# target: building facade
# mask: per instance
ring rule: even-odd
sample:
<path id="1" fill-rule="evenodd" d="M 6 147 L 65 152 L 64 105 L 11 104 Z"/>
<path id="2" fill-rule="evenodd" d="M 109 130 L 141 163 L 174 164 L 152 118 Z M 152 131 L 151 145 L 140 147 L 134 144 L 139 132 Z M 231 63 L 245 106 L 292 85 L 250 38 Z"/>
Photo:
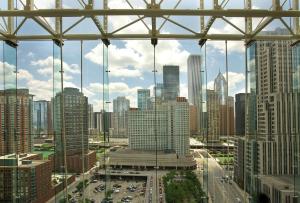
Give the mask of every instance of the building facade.
<path id="1" fill-rule="evenodd" d="M 194 106 L 198 116 L 196 130 L 197 131 L 201 128 L 203 128 L 204 124 L 202 117 L 203 113 L 202 108 L 202 100 L 203 96 L 202 91 L 202 71 L 201 73 L 202 63 L 201 56 L 199 55 L 191 55 L 188 57 L 187 64 L 188 84 L 188 97 L 189 103 L 193 105 Z"/>
<path id="2" fill-rule="evenodd" d="M 129 146 L 131 149 L 140 150 L 147 150 L 154 151 L 156 150 L 168 152 L 174 152 L 178 155 L 183 156 L 189 154 L 189 137 L 190 133 L 189 114 L 189 104 L 185 98 L 178 97 L 177 100 L 170 102 L 165 102 L 161 104 L 156 106 L 156 110 L 136 111 L 128 111 L 128 124 Z"/>
<path id="3" fill-rule="evenodd" d="M 150 109 L 151 105 L 150 100 L 150 89 L 138 89 L 137 92 L 137 99 L 138 109 L 143 110 Z"/>
<path id="4" fill-rule="evenodd" d="M 32 151 L 33 145 L 32 128 L 33 106 L 33 95 L 30 94 L 28 89 L 9 89 L 5 90 L 0 90 L 0 108 L 1 112 L 0 117 L 0 154 L 2 155 L 14 153 L 27 153 Z"/>
<path id="5" fill-rule="evenodd" d="M 246 124 L 245 121 L 245 117 L 246 99 L 246 93 L 239 93 L 235 95 L 235 135 L 242 136 L 246 135 L 245 134 L 245 128 Z"/>
<path id="6" fill-rule="evenodd" d="M 245 180 L 243 180 L 246 191 L 252 194 L 259 192 L 259 183 L 263 180 L 258 177 L 266 176 L 274 177 L 277 176 L 286 176 L 291 175 L 295 176 L 296 180 L 299 180 L 299 146 L 299 116 L 299 93 L 294 89 L 295 81 L 295 68 L 293 64 L 297 63 L 297 58 L 293 57 L 291 45 L 290 41 L 259 41 L 251 43 L 248 47 L 248 86 L 246 122 L 246 134 L 244 150 L 245 154 L 245 162 L 243 163 L 245 171 Z M 242 167 L 242 163 L 239 163 L 239 167 Z M 237 149 L 240 151 L 244 149 Z"/>
<path id="7" fill-rule="evenodd" d="M 85 156 L 87 160 L 90 153 L 88 147 L 88 140 L 89 136 L 88 129 L 88 98 L 81 93 L 78 88 L 68 88 L 64 88 L 63 94 L 62 92 L 57 93 L 55 97 L 53 102 L 54 106 L 54 122 L 55 144 L 56 144 L 54 157 L 54 161 L 55 169 L 59 171 L 66 167 L 65 162 L 67 165 L 67 171 L 72 172 L 78 171 L 78 164 L 73 164 L 75 163 L 82 162 L 81 156 Z M 94 165 L 94 159 L 92 158 L 88 161 L 84 161 L 84 163 L 89 163 L 82 165 L 80 169 L 87 171 L 91 165 Z M 66 160 L 64 159 L 64 155 L 66 155 Z"/>
<path id="8" fill-rule="evenodd" d="M 48 136 L 52 135 L 52 120 L 51 105 L 49 101 L 44 100 L 41 100 L 37 101 L 33 101 L 33 136 L 36 137 L 45 136 L 50 137 Z"/>
<path id="9" fill-rule="evenodd" d="M 179 77 L 179 66 L 166 65 L 164 66 L 163 67 L 163 82 L 164 88 L 163 95 L 164 100 L 169 101 L 175 101 L 176 99 L 180 94 L 180 89 L 179 91 L 180 86 Z"/>
<path id="10" fill-rule="evenodd" d="M 45 202 L 51 198 L 54 194 L 51 183 L 51 178 L 52 172 L 51 165 L 50 161 L 46 160 L 41 160 L 41 157 L 34 154 L 9 154 L 1 157 L 0 158 L 0 202 L 31 202 L 36 203 Z"/>
<path id="11" fill-rule="evenodd" d="M 130 106 L 130 100 L 125 97 L 117 97 L 117 98 L 113 100 L 113 107 L 112 122 L 113 134 L 110 136 L 115 137 L 127 137 L 127 111 L 129 110 Z"/>

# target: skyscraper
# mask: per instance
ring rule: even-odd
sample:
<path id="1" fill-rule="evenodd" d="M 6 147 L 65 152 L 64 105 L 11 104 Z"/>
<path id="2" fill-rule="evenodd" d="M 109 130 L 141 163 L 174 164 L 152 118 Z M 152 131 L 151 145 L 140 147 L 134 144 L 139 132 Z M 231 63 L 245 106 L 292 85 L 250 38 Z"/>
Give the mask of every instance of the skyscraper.
<path id="1" fill-rule="evenodd" d="M 32 124 L 33 102 L 33 95 L 30 94 L 28 89 L 9 89 L 5 90 L 0 90 L 0 108 L 1 112 L 0 121 L 0 155 L 15 153 L 26 153 L 31 152 L 33 147 L 32 136 Z"/>
<path id="2" fill-rule="evenodd" d="M 34 137 L 38 137 L 44 135 L 48 135 L 52 134 L 52 121 L 51 106 L 49 101 L 41 100 L 37 101 L 33 101 L 33 133 Z"/>
<path id="3" fill-rule="evenodd" d="M 82 147 L 86 151 L 88 150 L 87 145 L 88 147 L 88 98 L 83 95 L 77 88 L 65 87 L 63 93 L 63 99 L 61 92 L 57 93 L 54 99 L 54 121 L 56 141 L 56 148 L 59 153 L 63 152 L 63 147 L 65 147 L 68 155 L 82 153 Z M 62 129 L 62 118 L 64 123 L 64 132 L 66 141 L 65 146 L 62 145 L 61 135 Z M 64 106 L 63 112 L 62 110 L 62 101 Z M 82 140 L 82 135 L 83 137 L 83 143 Z"/>
<path id="4" fill-rule="evenodd" d="M 56 170 L 62 170 L 65 162 L 67 165 L 67 170 L 70 172 L 76 172 L 76 173 L 89 170 L 92 167 L 96 160 L 96 153 L 89 151 L 88 146 L 88 98 L 81 93 L 77 88 L 66 87 L 63 92 L 57 93 L 53 101 L 54 109 L 54 128 L 55 140 L 56 148 L 54 156 L 55 165 Z M 64 149 L 66 153 L 66 160 L 64 160 Z M 83 164 L 82 157 L 84 160 L 84 166 Z"/>
<path id="5" fill-rule="evenodd" d="M 208 130 L 208 141 L 219 141 L 219 136 L 234 135 L 234 101 L 233 97 L 228 96 L 227 89 L 227 82 L 222 74 L 219 71 L 219 73 L 214 81 L 214 90 L 207 90 L 207 108 Z"/>
<path id="6" fill-rule="evenodd" d="M 295 175 L 299 174 L 299 170 L 293 170 L 299 168 L 299 147 L 299 134 L 300 130 L 299 119 L 300 115 L 297 106 L 299 103 L 299 94 L 293 91 L 292 50 L 290 45 L 291 41 L 257 41 L 250 44 L 248 48 L 249 56 L 248 60 L 249 76 L 248 88 L 249 95 L 247 101 L 248 112 L 246 121 L 247 133 L 245 140 L 244 149 L 236 149 L 240 151 L 244 150 L 245 154 L 245 178 L 244 182 L 247 192 L 251 193 L 255 192 L 257 188 L 255 184 L 258 181 L 264 181 L 259 177 L 266 176 L 279 177 L 282 175 L 286 176 L 294 174 Z"/>
<path id="7" fill-rule="evenodd" d="M 245 120 L 246 96 L 248 94 L 244 93 L 239 93 L 235 95 L 235 135 L 242 136 L 246 135 L 245 134 Z"/>
<path id="8" fill-rule="evenodd" d="M 226 105 L 226 97 L 228 97 L 228 86 L 227 82 L 225 78 L 222 74 L 220 71 L 214 81 L 214 89 L 216 93 L 217 94 L 220 101 L 221 106 L 222 105 Z"/>
<path id="9" fill-rule="evenodd" d="M 151 104 L 150 103 L 150 89 L 138 89 L 137 92 L 137 99 L 138 107 L 140 110 L 144 110 L 149 109 Z"/>
<path id="10" fill-rule="evenodd" d="M 130 100 L 126 99 L 126 97 L 117 97 L 117 98 L 113 100 L 113 107 L 112 122 L 113 132 L 112 136 L 117 137 L 127 137 L 127 120 L 126 115 L 127 117 L 127 111 L 129 110 L 130 106 Z"/>
<path id="11" fill-rule="evenodd" d="M 214 90 L 208 90 L 210 89 L 206 90 L 207 98 L 207 112 L 208 134 L 207 141 L 210 142 L 215 142 L 219 141 L 219 139 L 220 133 L 219 135 L 220 129 L 220 107 L 219 103 L 218 96 Z"/>
<path id="12" fill-rule="evenodd" d="M 202 114 L 203 116 L 202 107 L 202 89 L 201 60 L 201 56 L 199 55 L 190 55 L 188 58 L 187 62 L 188 84 L 188 93 L 189 101 L 195 108 L 198 117 L 196 126 L 195 133 L 202 127 L 203 127 L 202 122 L 203 124 Z"/>
<path id="13" fill-rule="evenodd" d="M 177 98 L 180 94 L 179 87 L 180 89 L 179 74 L 179 66 L 166 65 L 164 66 L 163 67 L 163 75 L 164 93 L 163 91 L 164 96 L 164 100 L 168 101 L 171 100 L 176 100 L 176 96 Z"/>

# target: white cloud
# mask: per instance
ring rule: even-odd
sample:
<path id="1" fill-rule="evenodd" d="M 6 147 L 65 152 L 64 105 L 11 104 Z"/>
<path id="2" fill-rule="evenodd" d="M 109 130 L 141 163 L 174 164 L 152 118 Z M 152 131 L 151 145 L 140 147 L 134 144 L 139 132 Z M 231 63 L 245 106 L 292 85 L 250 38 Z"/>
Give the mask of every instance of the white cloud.
<path id="1" fill-rule="evenodd" d="M 115 45 L 110 45 L 108 54 L 109 56 L 109 64 L 110 76 L 119 77 L 121 76 L 126 77 L 141 77 L 144 72 L 151 72 L 153 69 L 153 61 L 154 59 L 153 48 L 149 41 L 124 41 L 124 47 L 118 47 Z M 163 40 L 158 42 L 156 53 L 156 66 L 158 70 L 158 73 L 161 73 L 162 67 L 164 65 L 179 65 L 181 71 L 186 73 L 186 63 L 189 52 L 183 49 L 180 43 L 176 40 Z M 101 56 L 103 55 L 103 44 L 99 44 L 84 56 L 86 58 L 93 62 L 97 64 L 101 64 L 102 60 Z"/>
<path id="2" fill-rule="evenodd" d="M 133 87 L 129 87 L 126 83 L 120 82 L 113 82 L 109 84 L 109 88 L 110 102 L 118 96 L 124 96 L 131 101 L 130 102 L 131 107 L 136 107 L 137 105 L 137 101 L 136 103 L 137 97 L 137 89 L 143 88 L 138 86 Z M 102 108 L 102 100 L 100 104 L 99 102 L 103 97 L 103 84 L 99 83 L 90 83 L 88 86 L 83 89 L 83 93 L 87 96 L 89 97 L 94 105 L 95 109 L 100 110 L 96 108 L 98 107 L 97 106 Z M 96 99 L 97 96 L 100 99 Z"/>
<path id="3" fill-rule="evenodd" d="M 47 58 L 34 61 L 31 61 L 31 65 L 36 66 L 38 67 L 37 72 L 42 75 L 45 76 L 51 76 L 53 73 L 53 57 L 51 56 L 47 57 Z M 64 80 L 68 80 L 72 79 L 71 73 L 72 74 L 80 74 L 80 69 L 78 65 L 76 64 L 69 64 L 65 62 L 63 62 L 64 78 Z M 58 70 L 56 71 L 60 71 L 60 63 L 61 65 L 60 59 L 56 59 L 54 60 L 55 66 Z"/>

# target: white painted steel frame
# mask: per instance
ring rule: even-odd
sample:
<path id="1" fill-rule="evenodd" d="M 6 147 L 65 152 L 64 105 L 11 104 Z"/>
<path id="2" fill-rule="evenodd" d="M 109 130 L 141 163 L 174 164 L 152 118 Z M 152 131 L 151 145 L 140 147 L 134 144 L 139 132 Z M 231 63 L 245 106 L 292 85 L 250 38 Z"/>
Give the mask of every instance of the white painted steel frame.
<path id="1" fill-rule="evenodd" d="M 176 9 L 182 0 L 178 0 L 173 9 L 162 9 L 160 6 L 163 0 L 158 3 L 154 0 L 150 2 L 145 1 L 145 9 L 135 9 L 129 0 L 125 0 L 131 9 L 109 9 L 106 0 L 104 0 L 103 9 L 94 9 L 94 1 L 90 0 L 86 3 L 80 0 L 78 0 L 83 9 L 62 9 L 61 0 L 56 0 L 56 9 L 38 9 L 34 10 L 34 0 L 27 0 L 23 10 L 14 10 L 14 0 L 7 0 L 8 4 L 8 10 L 0 10 L 0 16 L 3 20 L 3 26 L 0 22 L 2 28 L 7 29 L 0 29 L 0 39 L 16 41 L 21 40 L 45 40 L 49 39 L 64 40 L 82 40 L 111 39 L 150 39 L 154 38 L 163 39 L 188 39 L 229 40 L 244 40 L 248 41 L 253 40 L 300 40 L 299 17 L 300 17 L 299 4 L 299 0 L 292 0 L 292 9 L 287 10 L 283 10 L 279 0 L 272 0 L 272 6 L 270 10 L 260 9 L 252 9 L 252 4 L 251 0 L 245 0 L 245 9 L 225 9 L 229 0 L 223 0 L 219 5 L 217 0 L 213 0 L 214 4 L 213 9 L 205 9 L 203 0 L 199 0 L 199 5 L 200 9 Z M 27 19 L 32 19 L 50 34 L 45 35 L 21 35 L 17 33 Z M 100 33 L 93 34 L 67 34 L 70 30 L 77 26 L 80 22 L 87 18 L 91 18 Z M 133 16 L 137 16 L 138 19 L 123 25 L 119 28 L 110 32 L 107 31 L 108 16 L 123 16 L 121 15 Z M 274 19 L 278 19 L 290 33 L 286 35 L 267 35 L 259 34 L 265 27 L 271 23 Z M 218 34 L 208 34 L 216 19 L 222 19 L 224 23 L 228 24 L 240 33 Z M 185 25 L 170 18 L 173 16 L 199 16 L 200 27 L 200 31 L 190 29 Z M 149 34 L 133 33 L 118 34 L 119 32 L 140 21 L 143 23 Z M 159 32 L 167 21 L 181 28 L 186 30 L 189 34 L 179 34 L 174 33 L 164 34 Z M 60 33 L 60 18 L 64 19 L 64 17 L 82 17 L 77 21 Z M 245 27 L 241 28 L 231 23 L 226 17 L 242 17 L 245 21 Z M 264 18 L 257 27 L 252 28 L 252 18 L 259 17 Z M 56 19 L 54 28 L 48 23 L 45 17 L 55 17 Z M 16 16 L 24 18 L 15 29 L 14 23 L 14 19 Z M 283 17 L 292 17 L 293 23 L 289 26 L 283 19 Z M 163 19 L 163 23 L 157 29 L 157 18 Z M 150 27 L 143 21 L 147 18 L 151 18 L 151 25 Z M 209 20 L 205 24 L 203 16 L 210 16 Z M 104 17 L 102 23 L 97 17 L 99 16 Z"/>

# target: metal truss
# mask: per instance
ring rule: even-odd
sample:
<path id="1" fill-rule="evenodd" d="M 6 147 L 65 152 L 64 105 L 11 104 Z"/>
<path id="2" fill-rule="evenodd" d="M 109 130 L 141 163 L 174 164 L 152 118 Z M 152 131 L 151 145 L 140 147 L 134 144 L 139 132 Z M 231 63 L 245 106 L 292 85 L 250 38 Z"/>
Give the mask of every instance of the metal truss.
<path id="1" fill-rule="evenodd" d="M 218 0 L 212 0 L 214 5 L 212 9 L 204 9 L 204 0 L 199 0 L 199 9 L 176 9 L 182 0 L 178 0 L 173 9 L 164 9 L 160 7 L 164 0 L 151 0 L 151 2 L 144 0 L 145 5 L 145 9 L 135 9 L 129 0 L 125 0 L 131 9 L 109 9 L 107 5 L 107 0 L 103 0 L 103 9 L 94 9 L 94 0 L 85 1 L 81 0 L 77 0 L 83 9 L 62 9 L 62 5 L 61 0 L 56 0 L 56 9 L 38 9 L 35 7 L 34 0 L 26 0 L 26 4 L 22 0 L 18 0 L 24 5 L 22 10 L 15 9 L 14 0 L 7 0 L 7 10 L 0 10 L 0 15 L 2 22 L 0 20 L 0 40 L 8 40 L 12 41 L 27 40 L 92 40 L 103 39 L 107 40 L 114 39 L 186 39 L 209 40 L 243 40 L 247 41 L 256 40 L 300 40 L 299 17 L 300 17 L 299 4 L 299 0 L 292 0 L 291 8 L 287 10 L 283 10 L 283 6 L 287 1 L 281 4 L 279 0 L 272 0 L 272 6 L 269 10 L 257 9 L 252 9 L 252 4 L 251 0 L 244 0 L 245 9 L 225 9 L 229 0 L 223 0 L 219 5 Z M 48 35 L 21 35 L 17 33 L 22 27 L 27 19 L 31 19 L 47 31 Z M 69 32 L 87 18 L 90 18 L 97 28 L 99 32 L 94 34 L 70 34 Z M 113 31 L 108 31 L 108 16 L 135 16 L 137 18 L 131 22 L 125 24 Z M 287 34 L 279 34 L 273 35 L 269 33 L 264 35 L 261 31 L 277 18 L 287 30 Z M 194 30 L 183 24 L 171 18 L 174 16 L 192 16 L 199 17 L 200 30 Z M 226 24 L 230 25 L 233 29 L 232 33 L 223 34 L 209 33 L 217 18 L 220 19 Z M 166 21 L 186 31 L 188 34 L 181 34 L 171 33 L 165 34 L 160 32 Z M 119 33 L 125 29 L 137 23 L 142 22 L 146 29 L 147 33 Z M 80 17 L 80 19 L 67 28 L 62 29 L 61 26 L 65 17 Z M 236 17 L 243 18 L 245 23 L 245 27 L 241 28 L 230 21 L 229 17 Z M 55 17 L 55 26 L 51 26 L 45 17 Z M 253 18 L 262 18 L 261 22 L 254 28 L 252 22 Z M 18 25 L 14 25 L 16 17 L 24 17 Z M 290 17 L 292 23 L 286 23 L 283 18 Z M 157 26 L 158 18 L 163 21 L 159 27 Z M 204 20 L 204 16 L 210 17 L 206 23 Z M 147 24 L 145 19 L 150 19 L 152 23 Z M 99 17 L 104 20 L 99 21 Z"/>

